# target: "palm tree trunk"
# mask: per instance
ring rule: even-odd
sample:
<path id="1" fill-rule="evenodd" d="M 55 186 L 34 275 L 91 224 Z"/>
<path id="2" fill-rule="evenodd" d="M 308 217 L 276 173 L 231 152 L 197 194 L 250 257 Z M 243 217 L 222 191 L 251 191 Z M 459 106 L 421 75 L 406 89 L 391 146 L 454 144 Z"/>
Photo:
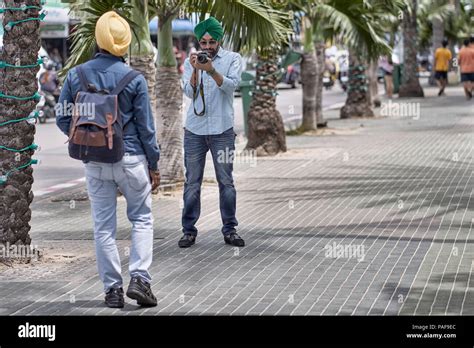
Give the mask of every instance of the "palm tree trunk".
<path id="1" fill-rule="evenodd" d="M 140 0 L 133 0 L 132 18 L 131 19 L 140 26 L 141 30 L 133 33 L 132 42 L 130 49 L 130 65 L 136 70 L 143 74 L 147 82 L 150 101 L 155 118 L 156 96 L 155 90 L 156 80 L 156 68 L 154 60 L 153 61 L 154 55 L 153 48 L 149 30 L 148 13 L 148 7 L 147 3 Z"/>
<path id="2" fill-rule="evenodd" d="M 340 114 L 340 118 L 362 117 L 370 117 L 374 116 L 370 103 L 370 95 L 368 91 L 366 69 L 367 68 L 360 56 L 354 50 L 350 50 L 349 57 L 349 76 L 348 93 L 345 105 L 341 109 Z"/>
<path id="3" fill-rule="evenodd" d="M 410 2 L 411 6 L 411 13 L 407 10 L 404 11 L 403 16 L 403 29 L 404 51 L 404 65 L 403 80 L 399 90 L 399 97 L 424 97 L 424 92 L 419 82 L 418 73 L 417 53 L 418 47 L 417 21 L 416 17 L 417 5 L 417 0 L 413 0 Z"/>
<path id="4" fill-rule="evenodd" d="M 322 80 L 325 67 L 325 45 L 324 41 L 319 41 L 315 43 L 316 65 L 315 74 L 316 72 L 315 83 L 316 83 L 315 90 L 316 115 L 317 127 L 326 127 L 326 122 L 324 121 L 322 108 L 323 92 L 323 84 Z"/>
<path id="5" fill-rule="evenodd" d="M 172 22 L 174 15 L 163 16 L 159 16 L 158 38 L 159 66 L 157 73 L 157 86 L 156 90 L 157 104 L 157 118 L 158 138 L 161 145 L 161 152 L 160 165 L 163 182 L 173 182 L 182 181 L 184 177 L 183 158 L 182 152 L 183 144 L 183 123 L 182 118 L 183 96 L 180 80 L 176 65 L 176 61 L 173 50 L 172 33 Z"/>
<path id="6" fill-rule="evenodd" d="M 311 21 L 307 18 L 303 21 L 304 29 L 304 51 L 302 56 L 301 67 L 302 97 L 303 113 L 301 129 L 304 131 L 315 130 L 317 129 L 316 111 L 316 77 L 317 79 L 316 70 L 317 66 L 316 57 L 313 40 Z"/>
<path id="7" fill-rule="evenodd" d="M 378 88 L 377 71 L 378 65 L 376 61 L 371 60 L 368 71 L 369 87 L 370 100 L 371 104 L 375 107 L 379 107 L 381 105 L 381 101 L 378 94 Z"/>
<path id="8" fill-rule="evenodd" d="M 271 53 L 264 57 L 259 54 L 256 75 L 256 90 L 255 90 L 248 115 L 248 125 L 249 129 L 248 140 L 246 150 L 256 150 L 257 155 L 261 156 L 270 155 L 274 155 L 280 152 L 287 152 L 285 133 L 282 117 L 280 113 L 276 108 L 276 103 L 277 77 L 278 69 L 275 53 Z"/>
<path id="9" fill-rule="evenodd" d="M 150 98 L 150 102 L 155 119 L 156 119 L 156 106 L 157 102 L 156 95 L 156 66 L 154 62 L 154 57 L 153 53 L 151 54 L 139 56 L 135 55 L 131 55 L 130 60 L 130 66 L 136 70 L 143 74 L 147 82 L 149 98 Z"/>
<path id="10" fill-rule="evenodd" d="M 303 109 L 302 130 L 307 131 L 317 129 L 316 108 L 316 77 L 317 79 L 316 71 L 317 67 L 315 51 L 307 52 L 303 53 L 301 65 L 302 88 L 303 102 Z"/>
<path id="11" fill-rule="evenodd" d="M 33 169 L 30 165 L 25 168 L 16 170 L 9 174 L 5 183 L 0 184 L 0 244 L 30 245 L 31 240 L 29 235 L 31 214 L 30 205 L 33 199 L 33 193 L 31 189 L 33 181 Z M 1 60 L 14 65 L 18 60 L 21 65 L 34 64 L 37 60 L 37 55 L 40 48 L 39 21 L 29 21 L 14 26 L 10 31 L 4 33 L 3 48 L 1 52 Z M 21 97 L 32 96 L 38 89 L 36 75 L 40 67 L 28 68 L 10 68 L 6 67 L 0 75 L 0 82 L 3 94 Z M 0 126 L 0 145 L 17 149 L 25 148 L 34 142 L 35 126 L 24 121 Z M 0 123 L 26 117 L 35 109 L 37 101 L 33 99 L 26 101 L 19 101 L 11 99 L 0 98 Z M 16 153 L 2 149 L 0 149 L 0 169 L 3 176 L 10 171 L 29 162 L 33 154 L 33 150 Z M 5 11 L 3 22 L 17 21 L 32 17 L 38 17 L 38 10 L 30 10 L 26 11 Z M 19 3 L 13 0 L 4 0 L 5 7 L 18 7 Z M 28 1 L 28 5 L 40 6 L 40 0 Z"/>

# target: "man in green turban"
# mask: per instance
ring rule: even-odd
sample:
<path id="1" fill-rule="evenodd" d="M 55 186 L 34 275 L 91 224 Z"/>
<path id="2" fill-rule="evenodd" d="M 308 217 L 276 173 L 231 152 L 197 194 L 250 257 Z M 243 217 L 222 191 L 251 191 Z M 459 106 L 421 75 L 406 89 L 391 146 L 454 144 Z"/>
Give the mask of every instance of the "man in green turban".
<path id="1" fill-rule="evenodd" d="M 191 247 L 195 243 L 198 231 L 195 226 L 199 218 L 200 212 L 200 196 L 207 151 L 211 151 L 220 193 L 220 211 L 223 225 L 221 230 L 226 244 L 241 247 L 245 245 L 244 241 L 236 232 L 236 192 L 232 174 L 235 148 L 234 117 L 233 103 L 234 91 L 241 81 L 242 59 L 239 54 L 222 48 L 221 43 L 224 32 L 220 23 L 215 18 L 210 17 L 196 26 L 194 31 L 199 42 L 201 51 L 194 53 L 185 61 L 184 82 L 184 94 L 193 100 L 188 110 L 185 124 L 184 149 L 186 176 L 183 199 L 184 203 L 182 214 L 182 229 L 183 235 L 178 244 L 181 248 Z"/>
<path id="2" fill-rule="evenodd" d="M 209 18 L 201 22 L 195 27 L 194 32 L 198 40 L 202 40 L 200 39 L 207 33 L 213 38 L 218 41 L 221 41 L 222 38 L 224 33 L 223 29 L 220 23 L 213 17 L 209 17 Z"/>

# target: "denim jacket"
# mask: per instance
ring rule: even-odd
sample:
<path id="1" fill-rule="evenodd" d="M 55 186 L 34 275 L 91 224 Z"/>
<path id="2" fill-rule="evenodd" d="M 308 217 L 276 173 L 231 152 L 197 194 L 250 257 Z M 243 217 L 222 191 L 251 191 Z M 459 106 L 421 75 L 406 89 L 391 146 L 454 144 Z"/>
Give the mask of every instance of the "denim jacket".
<path id="1" fill-rule="evenodd" d="M 142 74 L 133 79 L 129 84 L 120 94 L 118 99 L 124 127 L 124 151 L 130 155 L 145 155 L 150 169 L 157 170 L 160 153 L 159 147 L 157 142 L 155 124 L 149 98 L 147 84 Z M 95 58 L 81 65 L 87 80 L 99 90 L 104 89 L 111 91 L 130 70 L 120 57 L 102 53 L 96 53 Z M 76 69 L 74 68 L 69 71 L 60 95 L 59 102 L 65 108 L 69 103 L 73 103 L 77 92 L 82 89 Z M 62 108 L 56 108 L 56 124 L 64 134 L 68 135 L 71 121 L 71 116 L 57 111 Z"/>

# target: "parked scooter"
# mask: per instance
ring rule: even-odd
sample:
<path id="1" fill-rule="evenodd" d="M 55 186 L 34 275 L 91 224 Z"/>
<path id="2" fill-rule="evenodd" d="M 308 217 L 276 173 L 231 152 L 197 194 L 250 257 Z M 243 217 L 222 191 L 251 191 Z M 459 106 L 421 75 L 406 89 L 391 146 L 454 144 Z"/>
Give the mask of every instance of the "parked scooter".
<path id="1" fill-rule="evenodd" d="M 347 89 L 349 80 L 348 71 L 341 71 L 340 74 L 340 83 L 341 87 L 345 92 Z"/>
<path id="2" fill-rule="evenodd" d="M 339 74 L 338 78 L 342 89 L 345 91 L 347 90 L 349 79 L 349 65 L 348 52 L 342 50 L 339 55 L 337 59 L 338 59 L 339 67 Z"/>
<path id="3" fill-rule="evenodd" d="M 290 65 L 287 67 L 287 71 L 284 78 L 285 83 L 289 85 L 293 88 L 296 88 L 296 84 L 300 79 L 300 65 L 298 64 L 293 64 L 295 65 Z"/>
<path id="4" fill-rule="evenodd" d="M 325 70 L 323 73 L 323 79 L 322 77 L 323 87 L 324 87 L 328 90 L 332 88 L 334 84 L 334 80 L 329 70 Z"/>
<path id="5" fill-rule="evenodd" d="M 55 95 L 49 92 L 45 91 L 40 91 L 41 98 L 39 103 L 38 103 L 37 107 L 39 111 L 39 122 L 41 123 L 45 123 L 48 118 L 55 118 L 55 112 L 56 100 Z"/>
<path id="6" fill-rule="evenodd" d="M 41 74 L 39 78 L 40 86 L 40 93 L 41 97 L 40 101 L 37 106 L 39 113 L 39 123 L 45 123 L 48 118 L 55 118 L 55 107 L 57 102 L 59 98 L 60 91 L 59 82 L 56 75 L 55 66 L 52 62 L 48 61 L 45 65 L 46 70 Z"/>

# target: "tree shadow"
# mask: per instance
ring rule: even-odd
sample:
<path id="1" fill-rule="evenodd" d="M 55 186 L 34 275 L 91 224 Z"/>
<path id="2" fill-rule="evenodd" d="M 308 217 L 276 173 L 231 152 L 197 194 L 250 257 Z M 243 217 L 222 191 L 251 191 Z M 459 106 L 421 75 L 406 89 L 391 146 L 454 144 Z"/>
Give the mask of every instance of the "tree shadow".
<path id="1" fill-rule="evenodd" d="M 404 303 L 399 315 L 429 315 L 432 307 L 431 315 L 474 315 L 474 292 L 472 275 L 468 272 L 462 272 L 456 273 L 450 272 L 443 274 L 438 274 L 431 277 L 427 280 L 427 284 L 421 284 L 411 288 L 400 286 L 396 283 L 388 283 L 381 291 L 387 301 L 395 302 L 398 300 L 397 295 L 402 294 L 405 298 Z M 461 313 L 463 300 L 465 304 Z M 436 305 L 432 306 L 436 298 Z M 467 282 L 471 279 L 470 284 Z"/>

